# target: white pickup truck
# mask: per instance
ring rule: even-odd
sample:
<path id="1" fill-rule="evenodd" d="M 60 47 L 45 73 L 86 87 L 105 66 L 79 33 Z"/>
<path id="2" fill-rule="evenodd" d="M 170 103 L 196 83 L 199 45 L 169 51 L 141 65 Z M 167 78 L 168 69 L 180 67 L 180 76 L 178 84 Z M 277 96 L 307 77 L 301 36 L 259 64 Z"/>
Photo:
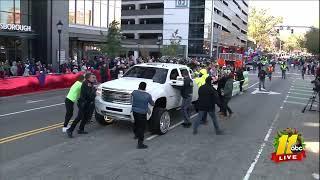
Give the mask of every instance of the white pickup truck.
<path id="1" fill-rule="evenodd" d="M 133 121 L 131 98 L 132 91 L 138 89 L 139 82 L 146 82 L 147 86 L 146 90 L 152 97 L 155 103 L 154 107 L 149 106 L 151 113 L 146 116 L 149 122 L 149 126 L 151 131 L 158 134 L 165 134 L 169 129 L 171 121 L 168 111 L 169 110 L 175 109 L 180 107 L 182 102 L 180 91 L 173 86 L 179 86 L 183 85 L 182 71 L 187 71 L 191 79 L 193 79 L 192 75 L 193 73 L 191 69 L 184 65 L 163 63 L 148 63 L 134 66 L 127 71 L 121 78 L 101 84 L 97 90 L 97 95 L 95 101 L 95 105 L 96 109 L 95 113 L 95 117 L 98 123 L 105 125 L 111 124 L 115 120 Z M 198 88 L 195 82 L 194 85 L 192 101 L 196 101 L 198 98 Z"/>

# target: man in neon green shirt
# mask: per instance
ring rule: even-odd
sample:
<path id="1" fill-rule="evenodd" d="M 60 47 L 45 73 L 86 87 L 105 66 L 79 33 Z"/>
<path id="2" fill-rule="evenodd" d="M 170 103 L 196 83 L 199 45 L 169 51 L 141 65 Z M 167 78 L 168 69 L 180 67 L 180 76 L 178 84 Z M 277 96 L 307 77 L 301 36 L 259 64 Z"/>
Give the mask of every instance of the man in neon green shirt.
<path id="1" fill-rule="evenodd" d="M 71 87 L 66 97 L 65 102 L 66 112 L 64 125 L 62 129 L 63 132 L 67 132 L 66 131 L 69 127 L 68 125 L 70 120 L 72 117 L 73 116 L 74 104 L 79 98 L 82 84 L 83 80 L 84 82 L 84 77 L 82 74 L 80 77 L 79 75 L 78 81 L 75 82 Z"/>

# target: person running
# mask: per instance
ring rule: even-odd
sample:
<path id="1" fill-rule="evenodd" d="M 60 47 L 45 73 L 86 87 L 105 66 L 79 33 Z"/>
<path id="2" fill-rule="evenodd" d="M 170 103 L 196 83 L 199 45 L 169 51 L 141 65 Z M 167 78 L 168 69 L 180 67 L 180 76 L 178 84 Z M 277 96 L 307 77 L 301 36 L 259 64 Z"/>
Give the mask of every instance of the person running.
<path id="1" fill-rule="evenodd" d="M 198 95 L 199 95 L 198 108 L 199 111 L 198 116 L 195 122 L 194 123 L 193 129 L 193 133 L 195 136 L 198 132 L 198 126 L 200 125 L 200 121 L 207 117 L 207 114 L 209 114 L 211 118 L 217 135 L 221 135 L 225 133 L 220 129 L 215 112 L 215 104 L 218 104 L 218 94 L 216 90 L 214 88 L 211 83 L 212 79 L 212 77 L 208 76 L 210 77 L 207 77 L 204 85 L 199 88 Z"/>
<path id="2" fill-rule="evenodd" d="M 90 108 L 94 102 L 96 94 L 96 90 L 94 86 L 94 84 L 96 81 L 96 76 L 91 73 L 87 73 L 85 76 L 85 81 L 82 83 L 81 88 L 80 97 L 78 101 L 78 107 L 79 109 L 78 114 L 76 118 L 73 122 L 71 126 L 67 131 L 68 138 L 72 138 L 73 136 L 72 134 L 77 124 L 81 121 L 78 132 L 78 134 L 88 134 L 84 129 L 86 123 L 91 116 L 90 113 L 91 112 Z"/>
<path id="3" fill-rule="evenodd" d="M 66 111 L 64 125 L 62 129 L 62 132 L 66 132 L 67 130 L 70 126 L 68 126 L 69 122 L 73 115 L 74 107 L 74 103 L 78 100 L 80 96 L 80 92 L 82 84 L 82 83 L 84 80 L 84 76 L 82 75 L 81 74 L 78 78 L 78 79 L 71 87 L 65 99 L 65 105 Z"/>
<path id="4" fill-rule="evenodd" d="M 273 68 L 272 64 L 270 64 L 267 69 L 267 74 L 270 82 L 272 79 Z"/>
<path id="5" fill-rule="evenodd" d="M 261 91 L 261 84 L 263 87 L 264 90 L 265 88 L 265 82 L 266 72 L 263 68 L 259 71 L 258 75 L 259 81 L 259 91 Z"/>
<path id="6" fill-rule="evenodd" d="M 149 147 L 143 143 L 144 141 L 144 133 L 147 123 L 147 115 L 149 111 L 148 104 L 149 106 L 149 104 L 153 106 L 155 105 L 150 94 L 145 91 L 146 89 L 147 84 L 144 82 L 140 82 L 138 90 L 134 90 L 132 93 L 132 110 L 134 118 L 134 127 L 133 131 L 135 135 L 135 136 L 138 140 L 137 149 L 145 149 Z"/>

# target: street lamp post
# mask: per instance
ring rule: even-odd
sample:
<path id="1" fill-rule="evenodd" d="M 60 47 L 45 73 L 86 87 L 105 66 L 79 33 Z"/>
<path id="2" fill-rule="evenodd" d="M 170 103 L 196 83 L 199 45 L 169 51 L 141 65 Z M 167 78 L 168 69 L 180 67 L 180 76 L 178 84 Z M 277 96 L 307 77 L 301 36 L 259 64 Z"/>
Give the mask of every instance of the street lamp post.
<path id="1" fill-rule="evenodd" d="M 58 59 L 59 57 L 58 62 L 58 73 L 61 73 L 60 66 L 61 60 L 61 56 L 60 58 L 61 54 L 60 56 L 61 50 L 61 35 L 63 24 L 60 19 L 58 23 L 57 22 L 57 26 L 59 37 L 59 46 L 58 50 L 59 48 L 58 53 Z"/>

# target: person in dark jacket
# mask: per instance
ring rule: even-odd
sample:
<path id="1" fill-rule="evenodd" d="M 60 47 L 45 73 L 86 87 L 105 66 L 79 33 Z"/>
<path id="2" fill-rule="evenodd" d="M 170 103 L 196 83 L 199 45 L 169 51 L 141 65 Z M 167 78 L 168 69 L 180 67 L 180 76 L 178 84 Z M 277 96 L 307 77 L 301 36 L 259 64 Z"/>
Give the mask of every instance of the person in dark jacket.
<path id="1" fill-rule="evenodd" d="M 144 139 L 144 132 L 146 127 L 147 121 L 147 115 L 149 111 L 148 105 L 150 104 L 150 105 L 154 106 L 154 102 L 152 99 L 151 95 L 145 91 L 146 89 L 146 83 L 144 82 L 140 82 L 138 90 L 134 90 L 132 93 L 132 110 L 134 118 L 134 131 L 133 129 L 136 138 L 138 138 L 137 150 L 138 149 L 145 149 L 149 147 L 143 143 Z"/>
<path id="2" fill-rule="evenodd" d="M 193 85 L 193 81 L 190 79 L 189 74 L 187 71 L 183 71 L 182 74 L 184 78 L 184 84 L 182 88 L 180 89 L 182 98 L 182 104 L 181 109 L 184 117 L 184 121 L 182 124 L 185 128 L 189 128 L 191 126 L 190 117 L 190 109 L 192 101 Z"/>
<path id="3" fill-rule="evenodd" d="M 240 91 L 242 94 L 243 90 L 243 86 L 245 79 L 243 74 L 243 70 L 244 69 L 240 68 L 239 69 L 237 72 L 237 79 L 240 83 Z"/>
<path id="4" fill-rule="evenodd" d="M 73 122 L 71 126 L 67 131 L 68 137 L 73 138 L 72 134 L 77 124 L 81 121 L 78 132 L 78 134 L 87 134 L 87 133 L 84 129 L 86 123 L 91 116 L 90 114 L 92 105 L 94 102 L 96 94 L 96 90 L 94 86 L 94 84 L 96 81 L 96 77 L 95 75 L 91 73 L 87 73 L 85 76 L 85 80 L 82 84 L 81 88 L 80 97 L 78 101 L 78 108 L 79 108 L 77 117 L 76 118 Z"/>
<path id="5" fill-rule="evenodd" d="M 223 96 L 222 100 L 223 114 L 221 115 L 227 116 L 227 111 L 229 112 L 229 116 L 232 116 L 233 113 L 231 109 L 228 105 L 228 104 L 230 101 L 232 96 L 233 86 L 233 74 L 231 73 L 227 76 L 227 80 L 226 83 L 222 92 L 222 98 Z"/>
<path id="6" fill-rule="evenodd" d="M 198 102 L 198 109 L 199 111 L 198 116 L 194 124 L 193 134 L 197 134 L 198 132 L 198 127 L 200 124 L 200 122 L 207 113 L 209 114 L 211 118 L 217 135 L 222 135 L 223 133 L 219 126 L 215 112 L 215 104 L 218 104 L 218 93 L 214 88 L 211 83 L 212 79 L 210 76 L 206 78 L 206 82 L 205 85 L 201 86 L 199 89 L 198 93 L 199 97 Z"/>
<path id="7" fill-rule="evenodd" d="M 223 102 L 223 96 L 221 95 L 224 88 L 227 80 L 227 77 L 224 73 L 222 76 L 218 81 L 218 87 L 217 89 L 221 102 Z M 221 106 L 219 113 L 222 114 L 223 114 L 223 107 Z"/>
<path id="8" fill-rule="evenodd" d="M 259 89 L 261 92 L 261 84 L 263 87 L 263 89 L 265 89 L 265 85 L 266 71 L 263 69 L 261 69 L 258 74 L 259 82 Z"/>

